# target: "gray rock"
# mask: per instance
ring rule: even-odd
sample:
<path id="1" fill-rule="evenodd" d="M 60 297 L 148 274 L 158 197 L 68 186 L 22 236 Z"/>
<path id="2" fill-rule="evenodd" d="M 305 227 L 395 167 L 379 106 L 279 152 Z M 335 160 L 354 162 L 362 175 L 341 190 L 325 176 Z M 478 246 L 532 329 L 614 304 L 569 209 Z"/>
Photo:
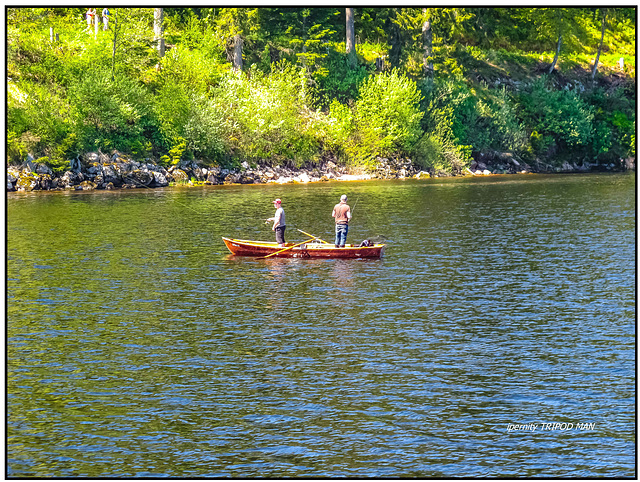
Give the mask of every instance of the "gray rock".
<path id="1" fill-rule="evenodd" d="M 100 157 L 99 153 L 95 152 L 89 152 L 91 153 L 86 153 L 83 157 L 84 161 L 89 164 L 91 164 L 99 162 L 100 158 Z"/>
<path id="2" fill-rule="evenodd" d="M 102 168 L 102 176 L 105 182 L 109 183 L 110 182 L 114 182 L 119 181 L 120 177 L 118 173 L 113 166 L 108 165 L 104 165 Z"/>
<path id="3" fill-rule="evenodd" d="M 43 190 L 47 190 L 51 189 L 52 185 L 52 176 L 49 174 L 40 174 L 38 178 L 38 180 L 39 188 Z"/>
<path id="4" fill-rule="evenodd" d="M 189 181 L 189 177 L 186 172 L 181 169 L 177 168 L 170 171 L 173 178 L 176 183 L 186 183 Z"/>
<path id="5" fill-rule="evenodd" d="M 53 172 L 51 168 L 45 164 L 41 163 L 40 163 L 36 165 L 36 167 L 35 172 L 39 174 L 44 174 L 53 175 Z"/>
<path id="6" fill-rule="evenodd" d="M 38 177 L 32 173 L 26 174 L 22 173 L 20 176 L 15 185 L 16 189 L 20 191 L 32 191 L 38 188 Z"/>
<path id="7" fill-rule="evenodd" d="M 17 182 L 18 179 L 20 174 L 20 170 L 15 166 L 9 166 L 7 170 L 7 181 L 13 183 Z"/>
<path id="8" fill-rule="evenodd" d="M 153 182 L 155 186 L 160 187 L 164 187 L 169 185 L 169 183 L 166 177 L 163 173 L 156 171 L 151 171 L 151 172 L 153 176 Z"/>
<path id="9" fill-rule="evenodd" d="M 154 177 L 152 173 L 148 171 L 139 169 L 135 169 L 124 178 L 125 183 L 134 185 L 137 187 L 148 186 L 153 180 L 154 182 Z"/>
<path id="10" fill-rule="evenodd" d="M 96 189 L 97 185 L 97 184 L 91 181 L 87 180 L 83 181 L 82 181 L 79 186 L 83 189 L 81 190 L 92 190 Z"/>
<path id="11" fill-rule="evenodd" d="M 624 165 L 626 169 L 631 170 L 635 170 L 635 157 L 627 157 L 629 158 L 624 159 Z"/>
<path id="12" fill-rule="evenodd" d="M 76 185 L 81 183 L 84 179 L 83 173 L 78 173 L 71 171 L 66 171 L 60 179 L 63 186 L 67 187 Z"/>

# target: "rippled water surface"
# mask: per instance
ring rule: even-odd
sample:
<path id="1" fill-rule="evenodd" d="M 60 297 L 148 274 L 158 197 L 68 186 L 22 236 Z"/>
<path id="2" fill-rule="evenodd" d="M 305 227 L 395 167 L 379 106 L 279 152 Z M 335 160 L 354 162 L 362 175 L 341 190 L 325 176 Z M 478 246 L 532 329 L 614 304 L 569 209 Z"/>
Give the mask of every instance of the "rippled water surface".
<path id="1" fill-rule="evenodd" d="M 528 176 L 274 186 L 224 186 L 111 192 L 12 194 L 7 195 L 7 473 L 14 477 L 69 477 L 629 477 L 635 476 L 635 177 L 631 175 Z M 287 241 L 305 240 L 295 227 L 333 241 L 331 207 L 347 192 L 355 213 L 348 240 L 386 239 L 388 247 L 383 260 L 250 259 L 229 257 L 220 236 L 272 240 L 273 234 L 263 220 L 273 215 L 271 200 L 280 196 L 287 214 Z"/>

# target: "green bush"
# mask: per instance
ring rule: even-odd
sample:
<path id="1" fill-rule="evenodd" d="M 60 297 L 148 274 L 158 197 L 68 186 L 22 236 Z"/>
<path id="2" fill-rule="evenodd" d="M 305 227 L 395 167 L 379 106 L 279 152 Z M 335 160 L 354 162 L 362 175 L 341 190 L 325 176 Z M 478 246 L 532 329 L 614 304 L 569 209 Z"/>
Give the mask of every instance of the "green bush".
<path id="1" fill-rule="evenodd" d="M 322 147 L 325 152 L 335 155 L 338 158 L 347 158 L 346 149 L 349 144 L 349 140 L 353 132 L 354 127 L 353 116 L 353 111 L 346 105 L 341 103 L 334 99 L 330 104 L 328 115 L 319 117 L 321 121 L 316 126 L 316 130 L 322 143 Z"/>
<path id="2" fill-rule="evenodd" d="M 466 85 L 452 81 L 424 85 L 424 90 L 429 97 L 425 109 L 426 122 L 423 123 L 425 129 L 437 142 L 441 147 L 445 162 L 445 170 L 449 172 L 461 171 L 470 164 L 472 145 L 466 143 L 469 137 L 468 133 L 469 127 L 468 123 L 473 121 L 479 117 L 474 100 Z"/>
<path id="3" fill-rule="evenodd" d="M 190 50 L 184 47 L 177 47 L 169 50 L 161 62 L 162 68 L 159 81 L 165 85 L 168 83 L 181 85 L 191 93 L 198 95 L 208 93 L 210 87 L 218 84 L 229 71 L 229 66 L 221 63 L 216 57 L 208 55 L 204 50 Z"/>
<path id="4" fill-rule="evenodd" d="M 411 157 L 414 163 L 423 170 L 452 172 L 452 166 L 447 161 L 445 154 L 445 149 L 441 141 L 437 138 L 428 134 L 424 134 L 414 147 L 411 153 Z"/>
<path id="5" fill-rule="evenodd" d="M 23 82 L 19 84 L 12 84 L 15 90 L 11 89 L 15 94 L 8 96 L 7 111 L 7 118 L 9 129 L 12 134 L 10 145 L 10 153 L 14 158 L 21 153 L 28 152 L 35 156 L 61 157 L 67 149 L 74 147 L 66 143 L 62 153 L 60 147 L 74 130 L 76 125 L 75 114 L 61 88 L 54 89 L 30 82 Z"/>
<path id="6" fill-rule="evenodd" d="M 592 157 L 608 162 L 635 154 L 635 95 L 630 95 L 621 88 L 605 90 L 601 88 L 597 88 L 588 93 L 585 100 L 593 106 L 594 112 L 594 119 L 593 123 L 594 133 L 591 148 Z"/>
<path id="7" fill-rule="evenodd" d="M 358 97 L 358 88 L 362 83 L 370 74 L 364 66 L 358 65 L 355 69 L 350 67 L 347 59 L 346 54 L 330 50 L 324 62 L 324 68 L 315 72 L 313 77 L 316 86 L 314 93 L 315 100 L 318 105 L 322 107 L 326 107 L 330 105 L 333 100 L 346 104 L 354 100 Z"/>
<path id="8" fill-rule="evenodd" d="M 519 98 L 521 106 L 520 114 L 524 119 L 525 124 L 532 130 L 538 131 L 542 135 L 552 137 L 561 149 L 581 147 L 586 147 L 592 141 L 594 112 L 593 108 L 584 101 L 575 90 L 561 90 L 550 88 L 544 77 L 534 81 L 530 87 L 520 93 Z"/>
<path id="9" fill-rule="evenodd" d="M 187 148 L 197 156 L 205 158 L 209 160 L 215 160 L 221 158 L 224 152 L 222 114 L 219 110 L 214 101 L 203 96 L 195 96 L 190 99 L 190 108 L 188 120 L 184 125 L 183 133 L 186 140 Z"/>
<path id="10" fill-rule="evenodd" d="M 398 153 L 408 153 L 422 134 L 420 123 L 423 113 L 419 110 L 420 96 L 415 82 L 400 74 L 396 70 L 367 78 L 359 89 L 359 96 L 354 106 L 353 115 L 354 129 L 352 139 L 352 151 L 356 154 L 351 156 L 354 161 L 367 164 L 376 156 L 388 156 Z"/>
<path id="11" fill-rule="evenodd" d="M 80 122 L 79 133 L 79 143 L 82 149 L 89 150 L 100 148 L 108 150 L 113 149 L 139 154 L 145 151 L 146 137 L 155 125 L 150 95 L 143 86 L 133 79 L 123 75 L 112 79 L 110 70 L 97 68 L 88 71 L 80 78 L 71 90 L 71 96 L 77 110 Z"/>
<path id="12" fill-rule="evenodd" d="M 304 71 L 284 62 L 274 65 L 270 75 L 265 75 L 255 68 L 247 73 L 231 73 L 212 91 L 216 110 L 222 115 L 226 150 L 232 158 L 256 161 L 263 159 L 272 159 L 277 161 L 292 160 L 301 163 L 313 158 L 317 155 L 318 145 L 313 129 L 313 116 L 308 107 L 307 85 Z"/>
<path id="13" fill-rule="evenodd" d="M 497 150 L 519 153 L 526 151 L 528 145 L 526 132 L 524 126 L 519 120 L 517 107 L 507 92 L 505 88 L 501 88 L 493 98 L 489 110 L 490 122 L 486 132 L 491 136 L 490 146 Z"/>

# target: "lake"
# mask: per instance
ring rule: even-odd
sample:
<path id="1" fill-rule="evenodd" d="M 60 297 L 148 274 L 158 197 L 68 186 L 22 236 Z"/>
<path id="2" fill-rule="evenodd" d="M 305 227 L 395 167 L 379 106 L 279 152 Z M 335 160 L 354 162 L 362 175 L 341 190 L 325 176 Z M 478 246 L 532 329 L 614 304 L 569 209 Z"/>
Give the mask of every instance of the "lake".
<path id="1" fill-rule="evenodd" d="M 61 477 L 406 478 L 461 477 L 632 478 L 636 476 L 636 291 L 636 180 L 634 174 L 525 175 L 441 179 L 276 185 L 243 185 L 111 191 L 7 193 L 7 369 L 7 474 L 11 477 Z M 344 192 L 354 212 L 347 243 L 371 239 L 388 243 L 382 260 L 251 259 L 230 257 L 220 237 L 275 240 L 266 218 L 274 215 L 272 199 L 282 198 L 288 224 L 287 241 L 304 241 L 299 229 L 333 243 L 332 209 Z"/>

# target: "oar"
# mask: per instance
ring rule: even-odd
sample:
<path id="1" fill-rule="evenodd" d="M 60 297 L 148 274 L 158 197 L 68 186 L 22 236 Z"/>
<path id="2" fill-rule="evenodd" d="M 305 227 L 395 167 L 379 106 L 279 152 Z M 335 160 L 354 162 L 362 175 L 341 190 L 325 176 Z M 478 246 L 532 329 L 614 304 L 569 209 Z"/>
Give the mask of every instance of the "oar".
<path id="1" fill-rule="evenodd" d="M 313 240 L 313 239 L 317 239 L 316 237 L 312 237 L 312 239 L 304 241 L 300 243 L 294 245 L 280 250 L 270 254 L 259 259 L 265 259 L 275 255 L 294 248 L 308 242 Z"/>
<path id="2" fill-rule="evenodd" d="M 323 243 L 325 244 L 329 244 L 329 243 L 319 238 L 314 236 L 311 234 L 305 232 L 301 230 L 296 228 L 301 233 L 311 237 L 317 239 Z"/>

